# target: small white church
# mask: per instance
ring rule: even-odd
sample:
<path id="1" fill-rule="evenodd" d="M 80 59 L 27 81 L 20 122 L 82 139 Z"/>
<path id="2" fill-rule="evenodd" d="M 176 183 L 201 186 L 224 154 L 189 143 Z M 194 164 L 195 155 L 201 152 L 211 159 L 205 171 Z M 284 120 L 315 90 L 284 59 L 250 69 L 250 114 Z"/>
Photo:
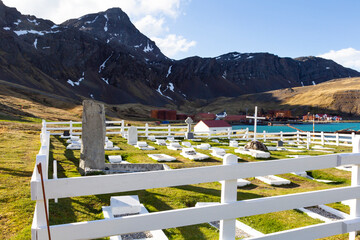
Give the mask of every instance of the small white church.
<path id="1" fill-rule="evenodd" d="M 230 124 L 223 120 L 201 120 L 196 124 L 194 128 L 194 132 L 207 132 L 211 131 L 212 132 L 221 131 L 225 131 L 232 128 L 232 127 Z"/>

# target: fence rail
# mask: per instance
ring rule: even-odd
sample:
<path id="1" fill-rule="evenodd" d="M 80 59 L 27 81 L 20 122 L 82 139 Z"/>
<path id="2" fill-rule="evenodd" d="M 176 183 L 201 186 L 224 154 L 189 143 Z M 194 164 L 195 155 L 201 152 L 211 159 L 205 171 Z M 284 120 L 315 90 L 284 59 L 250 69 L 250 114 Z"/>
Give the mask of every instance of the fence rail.
<path id="1" fill-rule="evenodd" d="M 352 136 L 353 148 L 353 153 L 336 154 L 290 159 L 243 163 L 237 163 L 237 156 L 230 154 L 224 156 L 224 165 L 163 171 L 80 177 L 72 178 L 48 179 L 49 154 L 50 146 L 50 133 L 44 124 L 40 138 L 41 147 L 36 158 L 36 164 L 40 163 L 44 166 L 43 171 L 47 199 L 43 199 L 40 177 L 35 166 L 31 181 L 31 197 L 36 203 L 32 227 L 32 239 L 42 240 L 47 238 L 47 233 L 44 204 L 50 199 L 123 192 L 166 187 L 221 181 L 222 185 L 221 196 L 221 203 L 207 206 L 186 208 L 111 219 L 56 225 L 50 227 L 52 239 L 87 239 L 104 237 L 129 233 L 185 226 L 220 220 L 220 239 L 225 240 L 235 239 L 235 218 L 249 216 L 347 200 L 354 199 L 351 206 L 351 219 L 345 219 L 330 223 L 319 224 L 291 230 L 271 234 L 251 239 L 310 239 L 340 234 L 350 232 L 350 239 L 355 240 L 355 231 L 360 231 L 360 136 Z M 236 182 L 238 178 L 245 178 L 336 167 L 342 165 L 353 165 L 351 186 L 332 189 L 237 201 L 237 189 Z M 310 133 L 280 133 L 273 134 L 283 139 L 291 136 L 299 139 L 304 138 L 311 139 Z M 324 133 L 318 133 L 311 137 L 322 142 L 327 141 Z M 264 134 L 263 137 L 268 139 L 272 136 Z"/>
<path id="2" fill-rule="evenodd" d="M 317 132 L 313 133 L 307 132 L 277 132 L 273 133 L 265 131 L 261 133 L 257 133 L 257 139 L 265 141 L 274 140 L 290 140 L 307 143 L 306 142 L 324 145 L 348 146 L 352 146 L 352 140 L 356 134 L 347 134 L 331 133 Z M 139 137 L 147 137 L 151 135 L 158 137 L 174 136 L 179 137 L 184 137 L 187 130 L 187 126 L 174 126 L 170 125 L 166 126 L 150 126 L 147 123 L 143 126 L 137 126 Z M 249 131 L 249 129 L 235 130 L 228 128 L 227 130 L 215 131 L 194 132 L 195 138 L 228 138 L 226 139 L 249 140 L 254 138 L 254 133 Z M 81 122 L 47 122 L 43 120 L 43 131 L 52 131 L 50 135 L 61 135 L 63 131 L 67 130 L 72 135 L 81 135 L 82 128 L 74 125 L 81 125 Z M 129 127 L 125 126 L 125 121 L 106 121 L 106 135 L 120 135 L 125 136 Z M 68 125 L 68 127 L 62 126 L 56 126 L 59 125 Z M 114 126 L 114 124 L 119 124 L 121 125 Z"/>

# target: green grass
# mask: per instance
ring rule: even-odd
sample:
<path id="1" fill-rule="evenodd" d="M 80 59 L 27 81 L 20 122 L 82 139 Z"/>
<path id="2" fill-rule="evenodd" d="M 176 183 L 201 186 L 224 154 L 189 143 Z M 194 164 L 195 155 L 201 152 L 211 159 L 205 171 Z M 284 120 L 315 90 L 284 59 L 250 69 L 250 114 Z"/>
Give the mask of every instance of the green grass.
<path id="1" fill-rule="evenodd" d="M 38 126 L 29 126 L 24 129 L 24 125 L 14 122 L 7 122 L 0 125 L 0 173 L 0 230 L 2 239 L 29 239 L 33 213 L 35 202 L 30 199 L 30 181 L 34 166 L 35 157 L 38 152 L 40 147 L 39 138 L 39 132 L 35 130 Z"/>
<path id="2" fill-rule="evenodd" d="M 6 123 L 2 129 L 0 137 L 1 145 L 0 149 L 1 157 L 0 167 L 1 195 L 0 199 L 1 227 L 4 239 L 29 239 L 30 229 L 34 207 L 34 202 L 30 200 L 30 189 L 29 184 L 32 171 L 34 167 L 35 156 L 40 147 L 39 140 L 39 134 L 40 124 L 25 126 L 16 122 Z M 133 192 L 107 194 L 92 196 L 59 199 L 59 203 L 50 202 L 50 221 L 52 225 L 92 220 L 103 219 L 101 207 L 110 205 L 110 196 L 114 196 L 134 194 L 139 196 L 140 200 L 150 212 L 178 209 L 195 206 L 196 202 L 220 202 L 221 186 L 218 182 L 164 188 L 152 189 Z M 238 189 L 238 200 L 242 200 L 279 195 L 310 191 L 346 186 L 350 185 L 350 173 L 332 169 L 324 169 L 310 172 L 317 177 L 335 180 L 338 184 L 325 184 L 290 174 L 283 174 L 278 176 L 291 180 L 292 184 L 285 186 L 271 186 L 253 178 L 249 178 L 251 185 Z M 222 164 L 222 160 L 214 157 L 203 161 L 192 161 L 181 156 L 179 151 L 168 150 L 165 146 L 158 146 L 148 140 L 149 145 L 156 146 L 156 151 L 143 151 L 127 144 L 125 139 L 117 136 L 110 136 L 110 140 L 122 149 L 118 151 L 106 151 L 106 155 L 122 155 L 124 159 L 132 163 L 158 163 L 147 156 L 148 153 L 164 153 L 176 157 L 178 162 L 165 163 L 174 169 L 218 165 Z M 239 218 L 245 223 L 264 233 L 269 233 L 318 223 L 321 221 L 315 220 L 300 212 L 293 210 L 284 211 Z M 50 160 L 56 159 L 58 163 L 58 178 L 79 177 L 78 169 L 80 150 L 66 150 L 66 140 L 52 136 Z M 218 230 L 207 224 L 168 229 L 163 230 L 170 239 L 218 239 Z M 272 157 L 269 161 L 277 159 L 287 158 L 288 152 L 272 152 Z M 242 158 L 238 162 L 261 161 L 248 156 L 243 156 L 236 154 Z M 205 139 L 213 146 L 228 148 L 230 153 L 234 153 L 234 149 Z M 346 206 L 339 203 L 329 204 L 342 211 L 347 211 Z M 335 147 L 337 152 L 352 151 L 348 147 Z M 315 155 L 320 152 L 309 151 L 302 154 Z M 52 163 L 49 168 L 49 177 L 52 177 Z M 326 238 L 329 239 L 345 239 L 346 234 L 337 238 Z M 198 150 L 198 151 L 209 155 L 210 151 Z"/>

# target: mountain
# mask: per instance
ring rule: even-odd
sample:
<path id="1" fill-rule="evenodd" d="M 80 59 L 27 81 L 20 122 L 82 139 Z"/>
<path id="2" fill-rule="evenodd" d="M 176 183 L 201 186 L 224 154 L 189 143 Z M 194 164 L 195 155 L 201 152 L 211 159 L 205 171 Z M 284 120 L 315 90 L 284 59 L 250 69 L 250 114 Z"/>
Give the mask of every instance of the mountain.
<path id="1" fill-rule="evenodd" d="M 77 19 L 72 19 L 58 25 L 48 20 L 41 19 L 28 15 L 23 15 L 14 8 L 7 7 L 0 1 L 0 80 L 50 94 L 54 94 L 78 102 L 86 98 L 92 98 L 110 104 L 139 103 L 147 105 L 162 106 L 169 104 L 180 106 L 199 100 L 210 101 L 219 97 L 236 97 L 244 94 L 255 93 L 284 88 L 313 85 L 336 78 L 353 77 L 360 76 L 359 72 L 344 67 L 332 61 L 314 57 L 306 57 L 294 59 L 280 57 L 267 53 L 243 53 L 233 52 L 213 58 L 192 57 L 180 60 L 172 60 L 165 56 L 156 45 L 156 44 L 136 29 L 126 14 L 120 8 L 113 8 L 103 12 L 86 15 Z"/>

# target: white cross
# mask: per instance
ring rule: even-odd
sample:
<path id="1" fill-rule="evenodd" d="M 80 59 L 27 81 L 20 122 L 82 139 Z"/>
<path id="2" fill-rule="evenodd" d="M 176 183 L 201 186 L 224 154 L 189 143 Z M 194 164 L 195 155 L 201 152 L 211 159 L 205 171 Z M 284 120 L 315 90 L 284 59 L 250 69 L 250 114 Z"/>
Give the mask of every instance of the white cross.
<path id="1" fill-rule="evenodd" d="M 246 116 L 246 118 L 254 119 L 254 139 L 252 140 L 256 140 L 257 126 L 257 120 L 260 119 L 267 119 L 264 117 L 258 117 L 257 114 L 257 106 L 255 106 L 255 112 L 254 116 Z"/>

